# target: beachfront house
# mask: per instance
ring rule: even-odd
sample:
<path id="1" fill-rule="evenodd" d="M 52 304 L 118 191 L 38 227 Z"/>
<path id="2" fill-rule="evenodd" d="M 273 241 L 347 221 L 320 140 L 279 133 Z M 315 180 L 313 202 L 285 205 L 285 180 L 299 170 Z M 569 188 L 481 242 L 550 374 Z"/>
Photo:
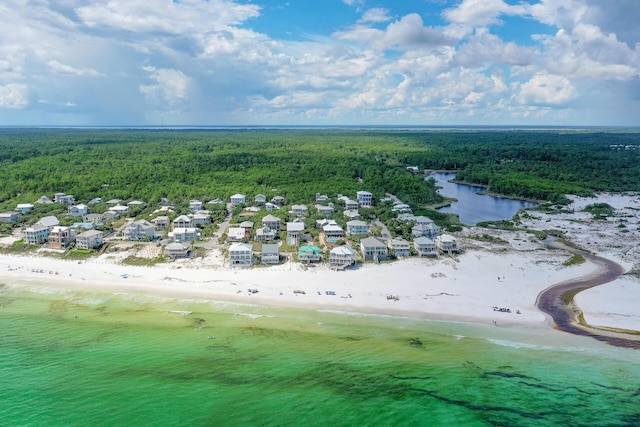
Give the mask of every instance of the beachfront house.
<path id="1" fill-rule="evenodd" d="M 290 245 L 297 245 L 304 230 L 304 222 L 287 222 L 286 226 L 287 234 L 287 243 Z"/>
<path id="2" fill-rule="evenodd" d="M 144 240 L 145 241 L 152 240 L 155 236 L 155 228 L 153 224 L 146 220 L 142 219 L 133 222 L 127 225 L 122 231 L 122 235 L 125 240 L 138 241 Z"/>
<path id="3" fill-rule="evenodd" d="M 237 206 L 241 204 L 245 204 L 246 202 L 246 196 L 243 194 L 233 194 L 230 199 L 233 207 Z"/>
<path id="4" fill-rule="evenodd" d="M 343 246 L 336 247 L 331 250 L 329 256 L 329 260 L 330 268 L 338 270 L 344 269 L 356 262 L 356 250 L 348 246 L 343 245 Z"/>
<path id="5" fill-rule="evenodd" d="M 316 193 L 315 196 L 315 201 L 318 202 L 323 202 L 329 200 L 329 198 L 326 194 Z"/>
<path id="6" fill-rule="evenodd" d="M 60 226 L 56 226 L 51 229 L 48 239 L 48 244 L 51 249 L 58 249 L 63 250 L 67 248 L 71 243 L 75 242 L 76 236 L 76 231 L 70 227 Z"/>
<path id="7" fill-rule="evenodd" d="M 307 264 L 320 261 L 321 255 L 321 250 L 318 246 L 312 245 L 305 245 L 299 247 L 298 252 L 298 260 L 302 263 L 307 263 Z"/>
<path id="8" fill-rule="evenodd" d="M 77 205 L 73 205 L 68 207 L 68 214 L 73 217 L 81 217 L 88 213 L 89 209 L 88 205 L 83 204 L 79 204 Z"/>
<path id="9" fill-rule="evenodd" d="M 252 265 L 252 247 L 250 244 L 242 243 L 236 243 L 231 245 L 229 249 L 229 263 L 230 267 L 247 267 Z"/>
<path id="10" fill-rule="evenodd" d="M 172 225 L 173 228 L 189 228 L 194 226 L 192 218 L 186 215 L 181 215 L 179 216 L 173 220 Z"/>
<path id="11" fill-rule="evenodd" d="M 280 262 L 279 247 L 278 243 L 263 243 L 261 251 L 261 264 L 277 264 Z"/>
<path id="12" fill-rule="evenodd" d="M 276 235 L 276 231 L 268 227 L 261 227 L 256 230 L 255 236 L 255 240 L 258 241 L 265 242 L 270 241 L 275 239 Z"/>
<path id="13" fill-rule="evenodd" d="M 267 227 L 277 232 L 278 231 L 280 230 L 280 226 L 281 222 L 280 218 L 277 217 L 273 215 L 269 214 L 262 219 L 262 225 L 263 227 Z"/>
<path id="14" fill-rule="evenodd" d="M 436 238 L 435 241 L 438 250 L 445 253 L 453 253 L 458 252 L 457 243 L 456 239 L 450 235 L 441 235 Z"/>
<path id="15" fill-rule="evenodd" d="M 259 204 L 265 204 L 266 202 L 266 196 L 262 194 L 259 194 L 254 197 L 254 203 Z"/>
<path id="16" fill-rule="evenodd" d="M 24 232 L 24 238 L 25 242 L 29 245 L 41 245 L 47 242 L 48 237 L 51 231 L 49 227 L 39 224 L 35 224 L 28 228 Z"/>
<path id="17" fill-rule="evenodd" d="M 357 200 L 361 206 L 366 207 L 370 207 L 374 204 L 373 203 L 372 193 L 371 193 L 367 191 L 357 191 L 356 196 Z"/>
<path id="18" fill-rule="evenodd" d="M 437 249 L 436 245 L 434 241 L 426 237 L 419 237 L 414 239 L 414 248 L 419 256 L 437 256 Z"/>
<path id="19" fill-rule="evenodd" d="M 18 212 L 13 212 L 9 211 L 11 212 L 6 212 L 0 213 L 0 222 L 15 222 L 18 220 L 19 214 Z"/>
<path id="20" fill-rule="evenodd" d="M 189 205 L 189 210 L 193 212 L 195 212 L 203 209 L 203 202 L 199 200 L 190 200 Z"/>
<path id="21" fill-rule="evenodd" d="M 188 257 L 189 249 L 189 244 L 184 244 L 180 242 L 173 242 L 168 244 L 167 244 L 164 250 L 164 255 L 173 260 L 180 258 Z"/>
<path id="22" fill-rule="evenodd" d="M 100 247 L 104 242 L 104 237 L 102 231 L 94 230 L 89 230 L 76 235 L 76 249 L 94 249 Z"/>
<path id="23" fill-rule="evenodd" d="M 359 220 L 351 220 L 346 223 L 347 227 L 347 234 L 352 235 L 361 235 L 369 233 L 369 228 L 366 222 Z"/>
<path id="24" fill-rule="evenodd" d="M 377 262 L 387 259 L 387 248 L 384 242 L 379 239 L 375 237 L 370 236 L 361 240 L 360 245 L 361 250 L 363 254 L 364 260 L 372 260 Z"/>
<path id="25" fill-rule="evenodd" d="M 225 203 L 220 199 L 220 198 L 216 198 L 207 202 L 208 205 L 220 205 Z"/>
<path id="26" fill-rule="evenodd" d="M 387 245 L 389 249 L 393 251 L 396 257 L 406 257 L 410 256 L 410 242 L 404 239 L 400 238 L 393 238 L 388 241 Z"/>
<path id="27" fill-rule="evenodd" d="M 245 238 L 246 236 L 246 231 L 244 228 L 238 227 L 231 227 L 227 229 L 227 241 L 232 242 L 238 242 Z"/>
<path id="28" fill-rule="evenodd" d="M 198 235 L 197 228 L 190 227 L 186 228 L 174 228 L 170 235 L 175 242 L 193 242 L 198 240 Z"/>
<path id="29" fill-rule="evenodd" d="M 34 208 L 34 205 L 29 203 L 23 203 L 21 204 L 17 204 L 16 208 L 16 212 L 17 211 L 23 214 L 27 214 L 30 210 Z"/>

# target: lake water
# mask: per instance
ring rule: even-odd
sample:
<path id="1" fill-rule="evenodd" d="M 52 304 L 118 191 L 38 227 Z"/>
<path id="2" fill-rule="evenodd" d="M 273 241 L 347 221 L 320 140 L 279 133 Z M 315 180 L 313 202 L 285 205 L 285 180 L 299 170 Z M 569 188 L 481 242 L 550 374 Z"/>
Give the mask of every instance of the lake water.
<path id="1" fill-rule="evenodd" d="M 438 191 L 443 196 L 458 199 L 449 206 L 438 209 L 440 212 L 458 214 L 461 222 L 466 225 L 476 225 L 478 222 L 510 219 L 519 210 L 523 208 L 533 207 L 537 205 L 536 203 L 520 200 L 497 197 L 489 195 L 477 194 L 486 188 L 448 182 L 455 177 L 455 173 L 433 173 L 426 178 L 435 178 L 438 186 L 443 187 Z"/>
<path id="2" fill-rule="evenodd" d="M 640 425 L 639 353 L 634 350 L 611 347 L 592 339 L 551 331 L 547 334 L 527 334 L 501 327 L 378 316 L 359 316 L 329 312 L 275 309 L 210 302 L 60 291 L 42 292 L 16 291 L 0 287 L 0 415 L 1 425 L 30 426 L 168 426 L 173 425 L 206 426 L 423 426 L 623 426 Z M 193 313 L 182 316 L 179 309 Z"/>

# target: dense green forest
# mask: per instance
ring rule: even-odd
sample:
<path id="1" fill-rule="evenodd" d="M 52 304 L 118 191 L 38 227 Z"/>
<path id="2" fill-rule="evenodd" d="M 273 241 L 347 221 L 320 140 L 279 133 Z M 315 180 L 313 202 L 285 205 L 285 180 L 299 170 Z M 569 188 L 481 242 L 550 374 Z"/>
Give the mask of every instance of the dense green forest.
<path id="1" fill-rule="evenodd" d="M 390 192 L 415 207 L 441 202 L 433 183 L 407 172 L 406 166 L 417 166 L 422 169 L 456 169 L 459 180 L 488 186 L 488 191 L 504 195 L 543 200 L 558 200 L 562 194 L 588 194 L 594 191 L 640 191 L 640 133 L 617 131 L 494 131 L 308 130 L 177 130 L 1 129 L 0 134 L 0 210 L 13 209 L 16 203 L 33 202 L 40 196 L 61 192 L 74 195 L 78 201 L 87 201 L 95 197 L 143 200 L 153 204 L 164 197 L 175 203 L 195 198 L 207 201 L 216 197 L 227 199 L 234 193 L 286 196 L 288 203 L 311 203 L 316 193 L 354 195 L 357 190 L 371 191 L 377 199 Z"/>

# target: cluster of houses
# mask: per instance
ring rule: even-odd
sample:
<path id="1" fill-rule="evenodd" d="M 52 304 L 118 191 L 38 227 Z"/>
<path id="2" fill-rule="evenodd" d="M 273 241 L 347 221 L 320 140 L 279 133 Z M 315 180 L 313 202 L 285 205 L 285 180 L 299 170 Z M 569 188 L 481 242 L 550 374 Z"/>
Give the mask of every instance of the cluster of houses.
<path id="1" fill-rule="evenodd" d="M 327 218 L 315 221 L 321 242 L 328 248 L 328 260 L 330 267 L 339 270 L 354 264 L 358 257 L 358 248 L 364 261 L 382 261 L 394 257 L 406 257 L 414 253 L 420 256 L 435 256 L 439 253 L 457 252 L 456 240 L 452 236 L 442 235 L 439 227 L 429 217 L 412 215 L 410 208 L 397 200 L 392 210 L 398 214 L 398 220 L 412 223 L 412 242 L 401 238 L 381 238 L 372 236 L 370 225 L 361 218 L 359 209 L 373 207 L 373 195 L 366 191 L 357 191 L 355 199 L 340 195 L 336 196 L 343 208 L 342 214 L 346 220 L 346 228 L 339 225 L 337 221 Z M 286 243 L 295 248 L 298 260 L 309 265 L 323 260 L 323 252 L 320 247 L 309 243 L 308 235 L 303 218 L 309 213 L 307 205 L 291 205 L 288 222 L 270 213 L 262 218 L 259 225 L 247 220 L 227 228 L 226 239 L 229 244 L 229 265 L 233 267 L 251 266 L 254 262 L 254 247 L 249 241 L 261 242 L 259 258 L 262 264 L 275 264 L 281 261 L 280 245 L 275 242 L 281 231 L 286 237 Z M 43 196 L 35 202 L 44 204 L 61 203 L 68 205 L 68 216 L 83 219 L 72 226 L 62 226 L 55 216 L 45 216 L 24 230 L 24 239 L 27 244 L 34 245 L 48 244 L 49 248 L 64 250 L 72 244 L 81 249 L 96 249 L 104 244 L 103 232 L 92 228 L 109 220 L 118 219 L 123 214 L 132 215 L 146 207 L 146 203 L 136 200 L 126 203 L 116 199 L 104 202 L 109 207 L 105 213 L 89 213 L 90 205 L 103 202 L 99 197 L 85 204 L 76 204 L 73 196 L 58 192 L 53 199 Z M 209 212 L 203 209 L 205 204 L 198 200 L 190 200 L 188 214 L 182 214 L 171 220 L 169 214 L 175 212 L 166 204 L 154 212 L 157 216 L 150 220 L 138 219 L 126 223 L 121 230 L 121 238 L 127 241 L 150 241 L 166 235 L 170 239 L 164 249 L 165 256 L 174 259 L 188 256 L 191 244 L 201 238 L 199 226 L 211 223 Z M 285 199 L 281 196 L 274 196 L 270 201 L 262 194 L 255 196 L 253 206 L 245 209 L 275 211 L 285 206 Z M 322 215 L 331 216 L 336 214 L 336 207 L 328 196 L 317 193 L 314 208 Z M 0 221 L 16 221 L 19 215 L 27 213 L 34 208 L 34 204 L 18 204 L 15 212 L 0 213 Z M 230 197 L 231 207 L 247 204 L 247 197 L 241 193 Z M 357 237 L 358 247 L 354 248 L 344 242 L 348 236 Z M 223 204 L 223 200 L 215 199 L 206 204 Z M 79 228 L 87 231 L 76 233 Z"/>

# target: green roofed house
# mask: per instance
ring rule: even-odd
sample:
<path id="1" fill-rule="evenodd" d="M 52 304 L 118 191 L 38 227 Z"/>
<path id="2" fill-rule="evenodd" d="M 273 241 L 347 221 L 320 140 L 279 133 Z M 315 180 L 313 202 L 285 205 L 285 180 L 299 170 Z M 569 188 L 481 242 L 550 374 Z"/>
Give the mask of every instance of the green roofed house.
<path id="1" fill-rule="evenodd" d="M 309 263 L 316 262 L 320 261 L 321 254 L 321 250 L 318 246 L 312 245 L 307 245 L 299 247 L 298 252 L 298 260 L 303 263 Z"/>

